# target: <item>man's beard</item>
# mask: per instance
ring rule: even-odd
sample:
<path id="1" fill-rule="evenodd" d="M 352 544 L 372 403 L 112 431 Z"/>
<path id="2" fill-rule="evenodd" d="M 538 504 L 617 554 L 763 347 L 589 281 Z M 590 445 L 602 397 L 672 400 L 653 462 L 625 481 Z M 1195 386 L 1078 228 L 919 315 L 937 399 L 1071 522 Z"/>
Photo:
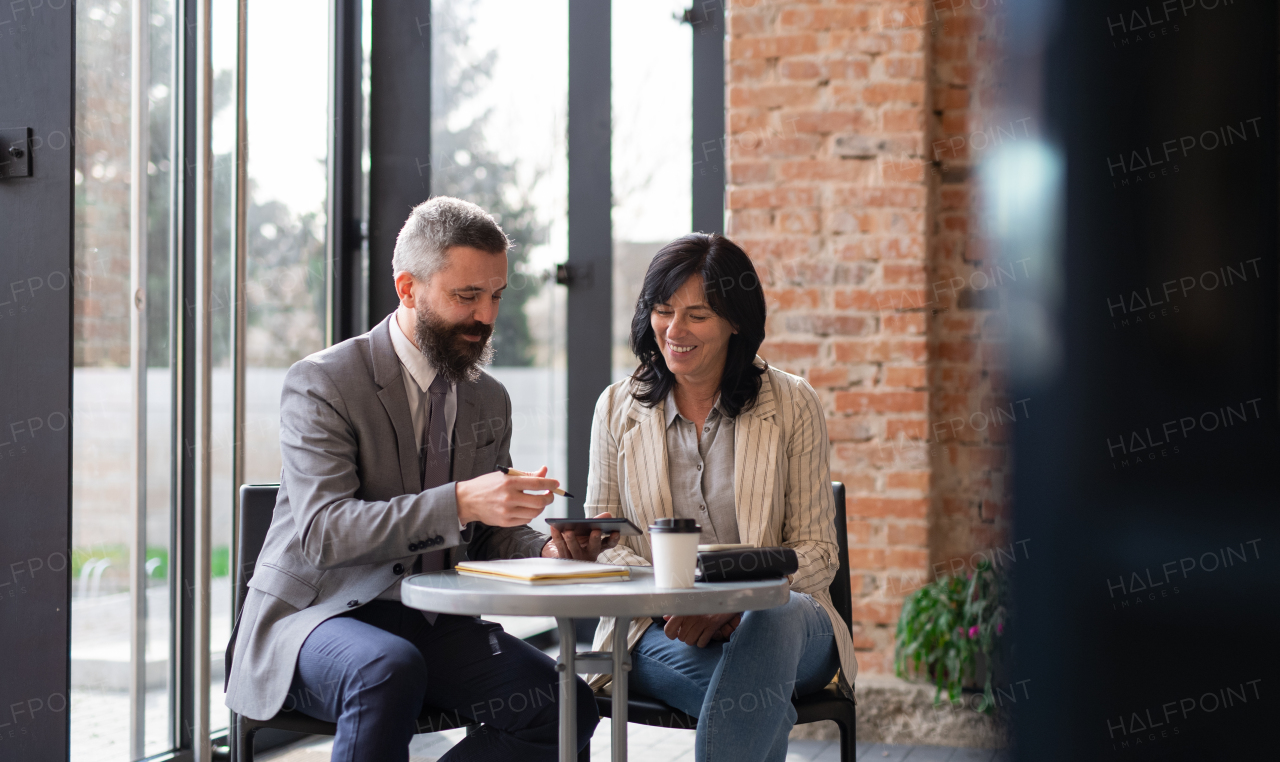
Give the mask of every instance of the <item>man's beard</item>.
<path id="1" fill-rule="evenodd" d="M 449 323 L 424 305 L 416 309 L 415 339 L 420 350 L 435 370 L 451 383 L 473 383 L 480 378 L 482 367 L 491 362 L 495 353 L 490 340 L 494 327 L 477 321 L 455 324 Z M 474 342 L 463 338 L 463 334 L 479 335 L 481 340 Z"/>

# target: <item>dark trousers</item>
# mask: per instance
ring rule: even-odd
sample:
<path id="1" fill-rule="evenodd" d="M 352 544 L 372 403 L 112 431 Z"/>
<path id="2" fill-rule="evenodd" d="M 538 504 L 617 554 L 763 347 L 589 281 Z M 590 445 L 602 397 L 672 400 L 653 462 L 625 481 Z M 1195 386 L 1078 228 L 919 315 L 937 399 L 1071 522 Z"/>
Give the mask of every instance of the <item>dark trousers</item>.
<path id="1" fill-rule="evenodd" d="M 415 733 L 432 732 L 433 727 L 417 725 L 423 704 L 481 724 L 480 730 L 461 741 L 440 760 L 555 760 L 558 752 L 558 676 L 553 659 L 502 630 L 501 626 L 472 617 L 440 615 L 432 626 L 420 612 L 393 601 L 373 601 L 354 612 L 325 621 L 308 636 L 299 655 L 293 685 L 284 706 L 338 725 L 332 756 L 333 762 L 407 762 L 409 742 Z M 599 720 L 591 690 L 579 677 L 577 704 L 578 749 L 585 747 Z"/>

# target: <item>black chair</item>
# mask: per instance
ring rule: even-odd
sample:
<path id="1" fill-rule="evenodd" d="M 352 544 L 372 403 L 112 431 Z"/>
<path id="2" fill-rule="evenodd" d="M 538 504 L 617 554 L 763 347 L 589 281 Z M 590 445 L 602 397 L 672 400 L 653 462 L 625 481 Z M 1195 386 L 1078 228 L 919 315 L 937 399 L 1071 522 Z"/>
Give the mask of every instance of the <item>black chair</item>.
<path id="1" fill-rule="evenodd" d="M 235 572 L 235 608 L 237 620 L 244 604 L 250 579 L 273 516 L 279 484 L 264 485 L 242 485 L 240 492 L 238 551 L 239 562 Z M 264 729 L 274 729 L 312 735 L 336 735 L 336 725 L 313 718 L 299 712 L 285 709 L 268 720 L 256 720 L 233 713 L 231 718 L 232 762 L 253 762 L 253 739 L 257 732 Z M 465 717 L 436 708 L 424 706 L 418 720 L 419 732 L 426 733 L 466 727 L 469 734 L 478 728 Z"/>
<path id="2" fill-rule="evenodd" d="M 835 684 L 829 684 L 820 691 L 794 700 L 798 716 L 796 724 L 804 724 L 825 720 L 833 720 L 841 730 L 841 762 L 855 762 L 856 714 L 855 702 L 842 694 Z M 832 482 L 836 512 L 835 519 L 840 568 L 829 588 L 833 604 L 847 626 L 852 627 L 851 583 L 848 572 L 849 568 L 844 484 Z M 628 722 L 659 727 L 695 729 L 698 720 L 654 698 L 631 693 L 628 702 Z M 612 697 L 597 694 L 596 699 L 601 717 L 611 717 Z"/>

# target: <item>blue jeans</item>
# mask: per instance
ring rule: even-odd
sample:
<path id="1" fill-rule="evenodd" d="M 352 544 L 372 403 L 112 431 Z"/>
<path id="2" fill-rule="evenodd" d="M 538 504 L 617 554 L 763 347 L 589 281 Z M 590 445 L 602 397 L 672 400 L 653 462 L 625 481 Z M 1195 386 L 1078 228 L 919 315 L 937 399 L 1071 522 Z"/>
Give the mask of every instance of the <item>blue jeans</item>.
<path id="1" fill-rule="evenodd" d="M 348 614 L 325 621 L 308 636 L 299 655 L 293 685 L 284 706 L 338 725 L 331 759 L 335 762 L 408 762 L 408 745 L 415 732 L 430 732 L 444 723 L 470 719 L 482 724 L 479 731 L 461 740 L 441 760 L 556 760 L 559 726 L 559 677 L 552 659 L 528 644 L 506 633 L 499 625 L 472 617 L 440 615 L 432 626 L 421 613 L 393 601 L 374 601 Z M 586 746 L 599 720 L 591 690 L 578 678 L 578 749 Z M 423 704 L 445 711 L 417 725 Z"/>
<path id="2" fill-rule="evenodd" d="M 790 698 L 818 691 L 832 679 L 839 665 L 830 618 L 809 595 L 792 592 L 788 603 L 771 609 L 744 612 L 740 625 L 727 642 L 713 642 L 703 649 L 667 637 L 661 627 L 651 626 L 633 649 L 630 685 L 633 692 L 657 698 L 698 719 L 695 748 L 697 762 L 785 762 L 788 736 L 797 716 Z"/>

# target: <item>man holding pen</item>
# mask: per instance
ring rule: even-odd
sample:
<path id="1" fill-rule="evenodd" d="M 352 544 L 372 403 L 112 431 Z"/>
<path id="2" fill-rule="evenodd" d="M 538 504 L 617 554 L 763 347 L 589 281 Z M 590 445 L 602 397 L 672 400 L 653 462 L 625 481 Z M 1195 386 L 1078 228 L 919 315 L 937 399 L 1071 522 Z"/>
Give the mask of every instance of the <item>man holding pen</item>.
<path id="1" fill-rule="evenodd" d="M 285 378 L 281 404 L 282 471 L 278 502 L 228 654 L 227 706 L 253 719 L 267 719 L 285 707 L 337 724 L 333 760 L 408 760 L 408 745 L 423 704 L 482 722 L 482 730 L 459 743 L 443 759 L 553 759 L 558 736 L 557 673 L 550 657 L 479 618 L 417 612 L 400 604 L 399 583 L 409 574 L 451 568 L 458 560 L 541 556 L 593 560 L 618 537 L 543 535 L 526 526 L 551 502 L 558 485 L 545 471 L 516 476 L 495 469 L 510 468 L 511 404 L 504 387 L 481 369 L 493 357 L 489 341 L 507 279 L 507 238 L 493 218 L 474 204 L 439 196 L 416 207 L 398 237 L 393 261 L 400 308 L 369 332 L 296 362 Z M 589 688 L 579 679 L 579 749 L 588 741 L 599 719 Z"/>

